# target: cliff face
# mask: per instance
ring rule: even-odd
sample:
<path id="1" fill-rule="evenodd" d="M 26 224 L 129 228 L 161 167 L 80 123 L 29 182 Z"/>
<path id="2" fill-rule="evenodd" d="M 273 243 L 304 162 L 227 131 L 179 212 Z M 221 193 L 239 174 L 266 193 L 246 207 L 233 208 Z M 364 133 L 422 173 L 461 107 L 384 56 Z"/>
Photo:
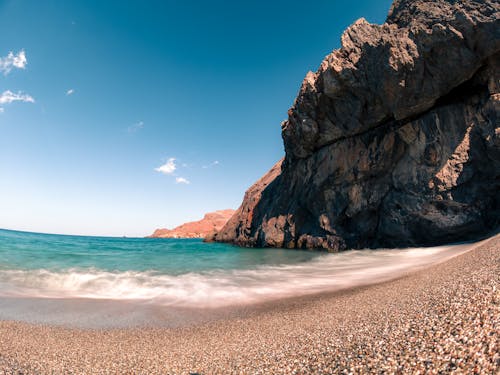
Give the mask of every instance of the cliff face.
<path id="1" fill-rule="evenodd" d="M 149 238 L 203 238 L 214 233 L 222 228 L 235 211 L 231 209 L 227 209 L 225 210 L 220 210 L 210 213 L 205 214 L 203 219 L 198 221 L 185 223 L 173 229 L 157 229 Z"/>
<path id="2" fill-rule="evenodd" d="M 342 34 L 342 48 L 326 56 L 316 73 L 308 73 L 282 127 L 286 156 L 266 175 L 247 191 L 241 207 L 217 235 L 216 240 L 247 246 L 269 246 L 295 248 L 322 248 L 334 251 L 349 248 L 427 245 L 475 238 L 499 227 L 500 219 L 500 127 L 499 120 L 500 98 L 500 2 L 493 0 L 395 0 L 385 24 L 373 25 L 360 18 Z"/>

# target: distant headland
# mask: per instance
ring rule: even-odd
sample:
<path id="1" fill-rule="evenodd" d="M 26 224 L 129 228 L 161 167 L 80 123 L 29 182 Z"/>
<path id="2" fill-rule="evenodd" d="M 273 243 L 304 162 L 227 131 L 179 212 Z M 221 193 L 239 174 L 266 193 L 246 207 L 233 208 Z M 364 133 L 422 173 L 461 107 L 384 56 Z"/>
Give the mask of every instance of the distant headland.
<path id="1" fill-rule="evenodd" d="M 185 223 L 172 229 L 156 229 L 152 235 L 148 236 L 150 238 L 204 238 L 222 229 L 232 215 L 234 214 L 235 210 L 231 209 L 226 209 L 224 210 L 218 210 L 204 215 L 203 219 L 196 221 Z"/>

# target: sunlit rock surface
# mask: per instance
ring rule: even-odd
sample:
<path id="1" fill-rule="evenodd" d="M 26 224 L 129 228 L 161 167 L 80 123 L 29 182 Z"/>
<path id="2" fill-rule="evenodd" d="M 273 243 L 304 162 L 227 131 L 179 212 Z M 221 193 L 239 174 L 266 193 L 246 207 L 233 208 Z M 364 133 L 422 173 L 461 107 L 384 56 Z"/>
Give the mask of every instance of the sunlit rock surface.
<path id="1" fill-rule="evenodd" d="M 205 214 L 204 218 L 198 221 L 185 223 L 173 229 L 158 229 L 149 237 L 154 238 L 203 238 L 214 233 L 222 228 L 235 211 L 231 209 L 224 210 L 220 210 L 210 213 Z"/>

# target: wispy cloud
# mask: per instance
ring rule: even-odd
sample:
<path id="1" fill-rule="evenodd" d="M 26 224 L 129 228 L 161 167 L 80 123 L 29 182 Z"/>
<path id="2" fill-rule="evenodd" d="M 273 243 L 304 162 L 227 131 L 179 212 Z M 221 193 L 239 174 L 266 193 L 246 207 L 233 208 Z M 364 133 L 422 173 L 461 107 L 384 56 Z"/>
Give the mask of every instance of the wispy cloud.
<path id="1" fill-rule="evenodd" d="M 0 104 L 8 104 L 17 101 L 34 103 L 35 101 L 33 97 L 27 94 L 25 94 L 19 91 L 15 93 L 9 90 L 5 90 L 0 96 Z"/>
<path id="2" fill-rule="evenodd" d="M 14 68 L 25 69 L 27 62 L 25 51 L 21 50 L 15 55 L 11 50 L 6 57 L 0 57 L 0 71 L 5 75 L 9 74 Z"/>
<path id="3" fill-rule="evenodd" d="M 144 127 L 144 122 L 142 121 L 138 121 L 140 122 L 135 123 L 127 128 L 128 133 L 134 133 L 140 130 Z"/>
<path id="4" fill-rule="evenodd" d="M 174 158 L 169 158 L 167 162 L 159 167 L 154 169 L 157 170 L 155 171 L 168 175 L 172 175 L 177 168 L 175 162 L 176 159 Z"/>
<path id="5" fill-rule="evenodd" d="M 220 164 L 218 160 L 216 160 L 211 163 L 207 165 L 202 166 L 203 169 L 207 169 L 218 165 Z"/>
<path id="6" fill-rule="evenodd" d="M 190 181 L 183 177 L 176 177 L 175 181 L 177 185 L 178 184 L 190 184 Z"/>
<path id="7" fill-rule="evenodd" d="M 66 93 L 67 96 L 74 94 L 75 90 L 71 88 L 72 89 L 67 90 Z"/>
<path id="8" fill-rule="evenodd" d="M 0 113 L 4 113 L 4 108 L 2 107 L 0 107 Z"/>

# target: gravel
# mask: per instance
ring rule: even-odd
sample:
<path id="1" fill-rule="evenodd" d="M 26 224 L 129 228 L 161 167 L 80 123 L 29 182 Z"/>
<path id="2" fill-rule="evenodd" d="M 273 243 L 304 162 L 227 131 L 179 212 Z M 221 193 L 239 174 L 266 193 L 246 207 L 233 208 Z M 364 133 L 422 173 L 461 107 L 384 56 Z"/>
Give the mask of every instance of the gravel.
<path id="1" fill-rule="evenodd" d="M 390 374 L 394 373 L 431 374 L 498 374 L 500 370 L 500 284 L 500 234 L 469 251 L 446 262 L 404 276 L 396 280 L 342 292 L 275 302 L 271 306 L 250 310 L 241 316 L 183 328 L 80 329 L 38 325 L 9 321 L 0 321 L 0 374 L 249 374 Z"/>

